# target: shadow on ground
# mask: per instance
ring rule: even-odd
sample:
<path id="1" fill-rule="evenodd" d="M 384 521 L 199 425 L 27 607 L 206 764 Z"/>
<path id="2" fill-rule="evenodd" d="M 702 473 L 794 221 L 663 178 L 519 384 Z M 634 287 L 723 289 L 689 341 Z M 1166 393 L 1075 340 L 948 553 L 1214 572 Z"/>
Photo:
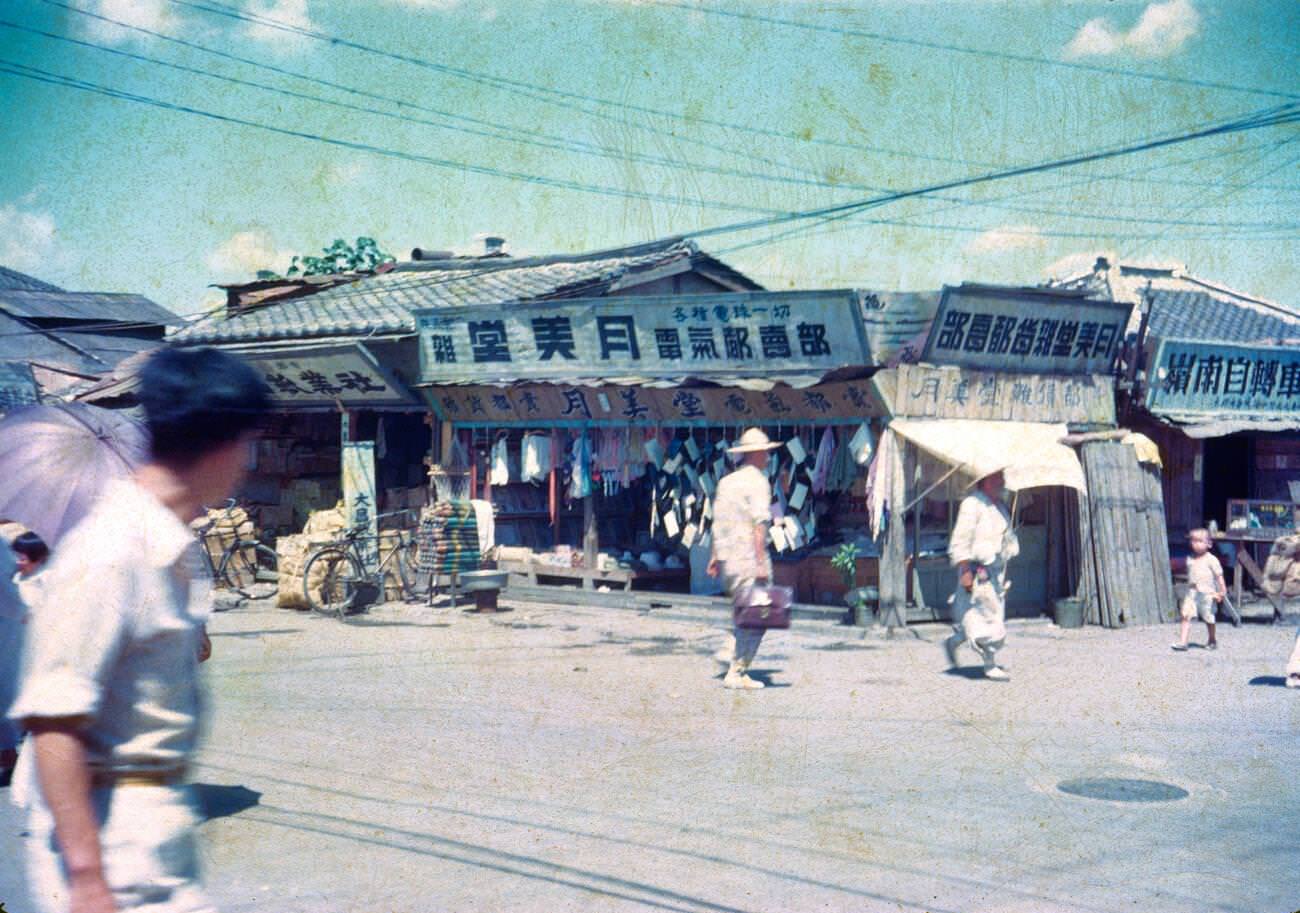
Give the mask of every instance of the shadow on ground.
<path id="1" fill-rule="evenodd" d="M 193 783 L 191 788 L 195 805 L 201 820 L 206 821 L 234 815 L 260 804 L 261 793 L 242 786 L 221 785 L 206 783 Z"/>
<path id="2" fill-rule="evenodd" d="M 1286 680 L 1285 676 L 1278 676 L 1260 675 L 1249 680 L 1249 685 L 1254 686 L 1286 687 Z"/>

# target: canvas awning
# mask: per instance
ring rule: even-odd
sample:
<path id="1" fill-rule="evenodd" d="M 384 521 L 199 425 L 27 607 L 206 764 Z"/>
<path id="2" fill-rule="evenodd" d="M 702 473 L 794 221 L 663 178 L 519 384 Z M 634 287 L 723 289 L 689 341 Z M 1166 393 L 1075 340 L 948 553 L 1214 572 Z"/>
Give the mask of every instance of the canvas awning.
<path id="1" fill-rule="evenodd" d="M 894 418 L 888 427 L 931 456 L 957 469 L 958 474 L 972 481 L 1000 469 L 1004 471 L 1007 488 L 1017 490 L 1046 486 L 1065 486 L 1084 492 L 1086 488 L 1082 467 L 1075 450 L 1059 441 L 1069 432 L 1064 424 L 953 419 L 940 420 Z"/>

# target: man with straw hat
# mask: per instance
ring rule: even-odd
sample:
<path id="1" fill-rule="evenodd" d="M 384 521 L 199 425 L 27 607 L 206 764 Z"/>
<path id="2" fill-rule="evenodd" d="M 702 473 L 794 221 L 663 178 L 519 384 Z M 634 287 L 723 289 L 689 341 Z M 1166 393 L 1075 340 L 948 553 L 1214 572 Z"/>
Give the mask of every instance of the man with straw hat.
<path id="1" fill-rule="evenodd" d="M 772 567 L 767 546 L 771 515 L 772 490 L 766 473 L 770 452 L 781 445 L 770 441 L 763 431 L 752 427 L 743 433 L 738 443 L 726 451 L 740 462 L 739 467 L 719 481 L 713 505 L 712 554 L 708 569 L 710 576 L 721 574 L 725 589 L 735 601 L 748 587 L 771 581 Z M 736 627 L 733 640 L 714 656 L 728 665 L 723 687 L 731 689 L 755 690 L 763 687 L 763 683 L 749 677 L 748 672 L 765 630 Z"/>
<path id="2" fill-rule="evenodd" d="M 996 653 L 1005 643 L 1005 594 L 1011 585 L 1005 575 L 1007 561 L 1018 554 L 1019 548 L 1010 513 L 1002 501 L 1004 486 L 1003 466 L 989 463 L 975 468 L 974 490 L 963 499 L 950 540 L 949 557 L 958 574 L 958 584 L 952 597 L 954 633 L 944 644 L 950 666 L 957 667 L 957 650 L 964 643 L 970 645 L 982 658 L 985 678 L 997 681 L 1007 681 L 1011 677 L 996 661 Z"/>

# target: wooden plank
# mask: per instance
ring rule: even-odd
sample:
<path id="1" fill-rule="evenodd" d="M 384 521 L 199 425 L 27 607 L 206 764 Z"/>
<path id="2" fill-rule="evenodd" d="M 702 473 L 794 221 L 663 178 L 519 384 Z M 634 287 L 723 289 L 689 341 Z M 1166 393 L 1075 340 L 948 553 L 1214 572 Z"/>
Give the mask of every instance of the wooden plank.
<path id="1" fill-rule="evenodd" d="M 905 513 L 900 510 L 907 502 L 907 483 L 903 455 L 904 449 L 913 446 L 891 431 L 885 433 L 894 436 L 896 446 L 890 448 L 892 455 L 891 465 L 893 484 L 889 494 L 890 515 L 885 533 L 880 566 L 880 621 L 888 627 L 902 626 L 905 622 L 907 575 Z"/>

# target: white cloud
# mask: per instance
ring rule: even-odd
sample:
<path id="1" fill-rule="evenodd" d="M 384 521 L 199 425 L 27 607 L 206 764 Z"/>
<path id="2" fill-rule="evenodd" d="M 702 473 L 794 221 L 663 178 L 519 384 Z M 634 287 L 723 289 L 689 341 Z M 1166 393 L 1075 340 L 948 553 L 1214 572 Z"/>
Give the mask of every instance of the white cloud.
<path id="1" fill-rule="evenodd" d="M 308 11 L 307 0 L 249 0 L 243 8 L 246 14 L 272 20 L 280 25 L 301 29 L 315 29 Z M 272 25 L 249 23 L 244 26 L 244 34 L 248 39 L 288 50 L 296 50 L 306 45 L 308 38 Z"/>
<path id="2" fill-rule="evenodd" d="M 314 179 L 323 187 L 332 190 L 336 190 L 346 188 L 358 182 L 367 172 L 367 165 L 360 160 L 342 161 L 333 161 L 320 165 L 314 173 Z"/>
<path id="3" fill-rule="evenodd" d="M 253 229 L 236 233 L 217 247 L 207 258 L 206 263 L 217 281 L 235 281 L 252 279 L 258 270 L 267 269 L 282 273 L 289 265 L 294 252 L 278 247 L 269 233 L 262 229 Z"/>
<path id="4" fill-rule="evenodd" d="M 1116 28 L 1109 19 L 1102 17 L 1092 19 L 1084 24 L 1065 48 L 1065 57 L 1072 59 L 1091 56 L 1106 56 L 1126 51 L 1140 57 L 1165 57 L 1176 51 L 1199 31 L 1200 17 L 1190 0 L 1166 0 L 1151 3 L 1146 7 L 1135 25 L 1127 31 Z"/>
<path id="5" fill-rule="evenodd" d="M 173 6 L 165 0 L 82 0 L 76 5 L 90 12 L 132 26 L 172 36 L 180 31 L 182 23 Z M 104 43 L 119 44 L 134 40 L 147 40 L 147 36 L 117 24 L 88 16 L 76 16 L 85 36 Z"/>
<path id="6" fill-rule="evenodd" d="M 992 228 L 974 237 L 964 248 L 965 252 L 971 254 L 994 254 L 1012 251 L 1042 248 L 1046 241 L 1038 227 L 1031 225 L 1006 225 Z"/>
<path id="7" fill-rule="evenodd" d="M 48 212 L 34 211 L 12 203 L 0 206 L 0 264 L 24 272 L 34 273 L 40 278 L 39 271 L 44 266 L 49 267 L 56 252 L 57 232 L 55 220 Z"/>

